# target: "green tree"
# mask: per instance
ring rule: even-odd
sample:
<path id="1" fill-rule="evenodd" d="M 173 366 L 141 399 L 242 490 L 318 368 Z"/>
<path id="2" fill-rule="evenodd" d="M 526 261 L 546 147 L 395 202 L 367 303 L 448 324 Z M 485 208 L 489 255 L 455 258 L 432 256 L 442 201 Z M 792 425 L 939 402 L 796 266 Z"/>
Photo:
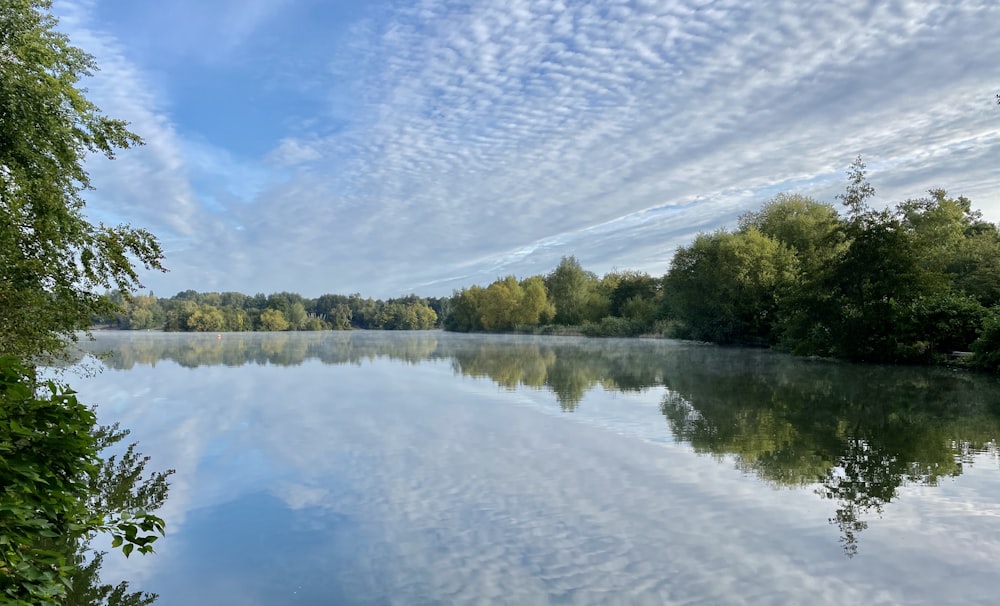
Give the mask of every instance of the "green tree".
<path id="1" fill-rule="evenodd" d="M 195 301 L 187 299 L 182 299 L 178 300 L 176 297 L 169 304 L 165 316 L 164 330 L 169 331 L 182 331 L 191 330 L 189 324 L 189 320 L 199 309 L 198 305 Z"/>
<path id="2" fill-rule="evenodd" d="M 665 280 L 665 289 L 671 314 L 684 325 L 684 337 L 723 343 L 742 343 L 765 344 L 771 342 L 781 296 L 797 277 L 797 261 L 791 249 L 750 226 L 745 232 L 730 233 L 723 230 L 710 234 L 700 234 L 692 245 L 678 249 Z"/>
<path id="3" fill-rule="evenodd" d="M 445 319 L 445 328 L 452 331 L 465 332 L 479 331 L 484 329 L 482 324 L 480 306 L 486 290 L 476 284 L 468 288 L 463 288 L 452 295 L 451 312 Z"/>
<path id="4" fill-rule="evenodd" d="M 290 327 L 295 330 L 300 330 L 304 329 L 308 319 L 308 315 L 302 302 L 298 301 L 291 304 L 288 309 L 287 317 Z"/>
<path id="5" fill-rule="evenodd" d="M 973 344 L 972 349 L 974 353 L 974 362 L 978 367 L 996 374 L 1000 374 L 1000 308 L 994 308 L 992 315 L 986 319 L 980 336 Z"/>
<path id="6" fill-rule="evenodd" d="M 973 297 L 985 307 L 992 307 L 1000 304 L 1000 232 L 995 225 L 987 223 L 978 223 L 967 228 L 966 237 L 961 243 L 947 270 L 954 289 Z"/>
<path id="7" fill-rule="evenodd" d="M 738 219 L 739 231 L 745 232 L 752 227 L 769 237 L 787 246 L 794 251 L 804 272 L 811 272 L 821 268 L 839 253 L 843 246 L 842 223 L 836 210 L 832 205 L 820 202 L 806 196 L 785 193 L 776 195 L 759 210 L 746 213 Z"/>
<path id="8" fill-rule="evenodd" d="M 84 217 L 84 193 L 91 185 L 82 163 L 91 152 L 113 157 L 116 151 L 142 142 L 122 121 L 108 118 L 90 101 L 77 83 L 97 69 L 93 59 L 57 31 L 48 0 L 6 0 L 0 4 L 0 601 L 6 604 L 52 604 L 66 599 L 67 585 L 80 571 L 82 552 L 96 532 L 111 532 L 113 545 L 128 555 L 134 550 L 148 553 L 164 521 L 132 505 L 103 499 L 99 482 L 101 439 L 92 411 L 78 401 L 68 386 L 37 380 L 35 364 L 66 354 L 66 344 L 76 339 L 76 331 L 88 328 L 93 317 L 113 317 L 139 283 L 138 266 L 162 270 L 160 243 L 148 232 L 128 226 L 93 225 Z"/>
<path id="9" fill-rule="evenodd" d="M 545 282 L 551 301 L 555 307 L 555 316 L 553 320 L 556 324 L 577 325 L 589 321 L 596 321 L 607 314 L 608 301 L 601 297 L 598 278 L 594 273 L 585 271 L 574 256 L 562 258 L 557 268 L 545 277 Z"/>
<path id="10" fill-rule="evenodd" d="M 97 428 L 94 413 L 77 400 L 73 391 L 53 382 L 39 382 L 34 371 L 11 356 L 0 356 L 0 604 L 52 604 L 65 597 L 68 581 L 76 572 L 79 562 L 75 554 L 98 532 L 112 532 L 114 545 L 128 555 L 134 550 L 147 554 L 164 527 L 163 520 L 144 510 L 144 506 L 158 507 L 166 493 L 165 474 L 157 481 L 159 500 L 126 497 L 134 493 L 128 487 L 120 491 L 105 488 L 123 485 L 112 473 L 105 473 L 98 454 L 107 442 L 107 432 Z M 136 455 L 132 447 L 125 456 L 123 469 L 133 467 Z"/>
<path id="11" fill-rule="evenodd" d="M 49 12 L 49 0 L 8 0 L 0 4 L 0 248 L 0 353 L 29 357 L 57 354 L 66 342 L 74 340 L 76 331 L 88 328 L 92 317 L 110 314 L 116 307 L 105 293 L 111 287 L 127 293 L 141 286 L 133 259 L 146 268 L 162 269 L 160 244 L 149 232 L 124 225 L 117 226 L 93 225 L 85 219 L 83 193 L 91 184 L 82 163 L 88 153 L 100 153 L 111 158 L 117 150 L 141 143 L 123 121 L 106 117 L 85 95 L 77 82 L 97 69 L 93 57 L 71 45 L 67 37 L 56 30 L 56 20 Z"/>
<path id="12" fill-rule="evenodd" d="M 656 298 L 660 290 L 661 283 L 645 272 L 629 271 L 609 273 L 602 278 L 601 282 L 607 292 L 610 305 L 609 315 L 623 317 L 626 304 L 630 299 L 637 298 L 652 300 Z"/>

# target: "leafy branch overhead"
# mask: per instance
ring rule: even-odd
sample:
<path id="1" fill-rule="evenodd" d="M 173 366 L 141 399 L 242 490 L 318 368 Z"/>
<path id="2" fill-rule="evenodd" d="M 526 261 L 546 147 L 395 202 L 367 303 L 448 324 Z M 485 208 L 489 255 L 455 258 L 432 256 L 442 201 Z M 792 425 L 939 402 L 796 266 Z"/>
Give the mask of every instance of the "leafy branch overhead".
<path id="1" fill-rule="evenodd" d="M 128 292 L 141 286 L 137 266 L 162 271 L 162 249 L 151 233 L 126 225 L 93 225 L 85 218 L 83 192 L 91 188 L 89 176 L 82 164 L 89 153 L 99 153 L 113 159 L 116 151 L 143 143 L 124 121 L 105 117 L 79 86 L 80 79 L 97 69 L 93 57 L 71 44 L 66 36 L 55 29 L 56 19 L 48 13 L 48 0 L 7 0 L 0 8 L 0 133 L 0 351 L 23 356 L 51 355 L 78 330 L 88 328 L 90 317 L 114 308 L 104 293 L 109 287 Z"/>

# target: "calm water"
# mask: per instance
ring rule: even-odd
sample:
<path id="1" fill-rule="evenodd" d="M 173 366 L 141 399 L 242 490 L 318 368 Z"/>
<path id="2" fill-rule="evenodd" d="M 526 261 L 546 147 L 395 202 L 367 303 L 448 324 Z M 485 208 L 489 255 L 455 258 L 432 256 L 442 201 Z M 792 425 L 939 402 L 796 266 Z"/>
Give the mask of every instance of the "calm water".
<path id="1" fill-rule="evenodd" d="M 160 606 L 326 604 L 995 604 L 1000 583 L 1000 388 L 996 380 L 947 370 L 868 367 L 796 359 L 767 352 L 654 341 L 357 332 L 347 333 L 216 335 L 102 333 L 90 348 L 115 352 L 98 376 L 72 381 L 85 400 L 98 403 L 102 422 L 122 421 L 157 468 L 176 468 L 164 515 L 169 528 L 154 557 L 107 557 L 106 579 L 128 578 L 136 588 L 160 593 Z"/>

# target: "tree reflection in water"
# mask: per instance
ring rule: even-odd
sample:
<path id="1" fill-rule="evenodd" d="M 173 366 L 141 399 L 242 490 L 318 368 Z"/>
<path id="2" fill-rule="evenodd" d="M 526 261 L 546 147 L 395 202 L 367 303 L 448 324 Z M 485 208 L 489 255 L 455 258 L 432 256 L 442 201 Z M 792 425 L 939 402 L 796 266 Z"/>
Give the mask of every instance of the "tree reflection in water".
<path id="1" fill-rule="evenodd" d="M 428 332 L 392 334 L 357 332 L 353 333 L 262 334 L 190 335 L 133 334 L 114 339 L 115 355 L 104 362 L 113 369 L 172 360 L 184 366 L 257 364 L 296 365 L 312 359 L 328 364 L 356 364 L 382 357 L 414 364 L 426 360 L 449 360 L 455 374 L 490 379 L 509 391 L 522 387 L 551 391 L 563 411 L 574 412 L 591 389 L 627 392 L 666 387 L 660 408 L 676 441 L 690 444 L 694 451 L 734 462 L 737 468 L 777 487 L 809 488 L 837 505 L 830 522 L 839 528 L 845 553 L 850 557 L 858 552 L 858 534 L 896 497 L 901 486 L 935 486 L 941 478 L 958 477 L 977 453 L 995 449 L 1000 429 L 1000 386 L 994 378 L 946 369 L 869 366 L 796 358 L 764 350 L 717 347 L 667 341 L 466 335 Z"/>

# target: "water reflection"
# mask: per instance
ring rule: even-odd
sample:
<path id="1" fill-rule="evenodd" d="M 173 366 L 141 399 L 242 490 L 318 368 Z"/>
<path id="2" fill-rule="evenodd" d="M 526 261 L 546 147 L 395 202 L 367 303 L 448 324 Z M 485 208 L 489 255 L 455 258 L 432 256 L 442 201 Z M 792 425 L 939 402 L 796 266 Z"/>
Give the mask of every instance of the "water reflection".
<path id="1" fill-rule="evenodd" d="M 313 359 L 326 364 L 356 364 L 382 357 L 412 364 L 432 360 L 447 361 L 456 375 L 490 379 L 505 390 L 526 387 L 551 391 L 563 411 L 574 411 L 591 389 L 632 393 L 655 387 L 666 388 L 660 407 L 675 441 L 689 444 L 696 452 L 734 461 L 737 468 L 777 487 L 803 487 L 836 504 L 830 522 L 838 527 L 846 555 L 857 554 L 859 533 L 895 499 L 903 486 L 935 486 L 943 478 L 959 477 L 979 452 L 995 452 L 1000 430 L 1000 383 L 987 377 L 943 369 L 880 367 L 805 360 L 759 350 L 730 349 L 663 341 L 457 335 L 429 332 L 398 334 L 354 332 L 348 333 L 186 335 L 150 334 L 104 335 L 94 348 L 111 347 L 115 354 L 104 361 L 110 368 L 123 369 L 170 360 L 186 367 L 209 365 L 298 365 Z"/>
<path id="2" fill-rule="evenodd" d="M 663 384 L 658 358 L 651 355 L 653 343 L 645 343 L 646 347 L 635 347 L 637 341 L 564 338 L 459 335 L 424 331 L 410 333 L 360 332 L 328 333 L 259 333 L 215 335 L 164 333 L 102 333 L 100 343 L 84 344 L 85 349 L 98 352 L 109 348 L 102 344 L 114 339 L 113 355 L 104 357 L 103 363 L 113 369 L 126 370 L 138 365 L 153 365 L 162 360 L 169 360 L 190 368 L 209 365 L 240 366 L 246 364 L 295 366 L 314 359 L 326 364 L 355 364 L 380 358 L 416 363 L 433 359 L 450 360 L 456 373 L 473 377 L 488 377 L 504 388 L 514 389 L 520 386 L 552 390 L 563 410 L 573 411 L 585 393 L 596 386 L 615 391 L 637 391 Z"/>
<path id="3" fill-rule="evenodd" d="M 866 517 L 880 514 L 902 485 L 935 486 L 941 478 L 960 476 L 976 452 L 995 451 L 999 430 L 1000 394 L 996 382 L 980 376 L 947 370 L 860 366 L 826 362 L 809 362 L 763 352 L 719 349 L 690 350 L 683 359 L 674 357 L 663 360 L 665 381 L 670 388 L 660 407 L 675 437 L 691 444 L 699 452 L 733 456 L 739 468 L 778 486 L 818 485 L 816 493 L 837 503 L 836 515 L 829 520 L 840 528 L 845 553 L 855 555 L 859 532 L 867 527 Z"/>

